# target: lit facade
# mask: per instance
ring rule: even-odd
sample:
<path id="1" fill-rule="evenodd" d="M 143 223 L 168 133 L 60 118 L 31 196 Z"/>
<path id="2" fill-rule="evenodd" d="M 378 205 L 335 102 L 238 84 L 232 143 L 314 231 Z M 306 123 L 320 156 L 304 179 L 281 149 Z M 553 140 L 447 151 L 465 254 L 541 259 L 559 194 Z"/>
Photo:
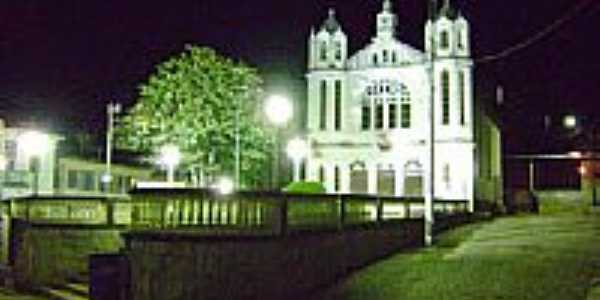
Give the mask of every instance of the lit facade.
<path id="1" fill-rule="evenodd" d="M 384 0 L 382 10 L 377 16 L 376 35 L 368 45 L 353 54 L 348 53 L 348 40 L 333 10 L 318 31 L 312 30 L 308 41 L 308 94 L 307 127 L 311 150 L 306 163 L 306 180 L 323 182 L 329 193 L 377 194 L 395 196 L 424 196 L 425 168 L 429 159 L 427 140 L 431 121 L 427 112 L 434 92 L 435 136 L 435 198 L 473 200 L 475 188 L 476 147 L 474 133 L 473 63 L 470 52 L 469 25 L 466 19 L 450 7 L 448 0 L 438 13 L 433 25 L 429 20 L 425 25 L 425 51 L 419 50 L 397 39 L 398 18 L 392 11 L 390 0 Z M 431 73 L 430 50 L 436 56 Z"/>

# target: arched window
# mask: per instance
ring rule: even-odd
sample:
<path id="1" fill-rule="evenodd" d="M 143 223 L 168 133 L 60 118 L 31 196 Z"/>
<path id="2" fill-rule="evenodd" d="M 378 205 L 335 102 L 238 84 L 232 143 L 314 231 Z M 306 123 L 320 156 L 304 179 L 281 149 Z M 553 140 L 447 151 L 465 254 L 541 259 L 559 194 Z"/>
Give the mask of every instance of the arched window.
<path id="1" fill-rule="evenodd" d="M 405 85 L 401 85 L 400 95 L 401 117 L 401 127 L 406 129 L 411 127 L 411 99 L 410 94 L 408 90 Z"/>
<path id="2" fill-rule="evenodd" d="M 336 42 L 335 45 L 335 60 L 337 61 L 341 61 L 342 57 L 342 47 L 340 42 Z"/>
<path id="3" fill-rule="evenodd" d="M 457 45 L 458 49 L 463 50 L 464 48 L 464 37 L 463 30 L 461 29 L 459 29 L 457 36 Z"/>
<path id="4" fill-rule="evenodd" d="M 320 60 L 324 61 L 327 60 L 327 44 L 326 42 L 322 42 L 320 46 L 319 52 L 320 54 Z"/>
<path id="5" fill-rule="evenodd" d="M 449 125 L 450 121 L 450 76 L 448 71 L 444 70 L 441 75 L 442 97 L 442 125 Z"/>
<path id="6" fill-rule="evenodd" d="M 440 32 L 440 48 L 443 50 L 447 49 L 449 46 L 449 36 L 448 31 L 444 30 Z"/>
<path id="7" fill-rule="evenodd" d="M 383 63 L 388 63 L 389 59 L 389 54 L 388 50 L 383 50 L 383 55 L 382 53 L 383 59 Z"/>
<path id="8" fill-rule="evenodd" d="M 378 64 L 378 56 L 377 54 L 373 54 L 373 63 L 376 67 Z"/>
<path id="9" fill-rule="evenodd" d="M 407 128 L 411 128 L 411 99 L 409 91 L 405 85 L 395 80 L 384 79 L 384 80 L 373 81 L 370 85 L 365 88 L 364 96 L 362 104 L 362 121 L 361 126 L 362 130 L 372 130 L 373 128 L 378 130 L 393 129 L 398 127 Z"/>

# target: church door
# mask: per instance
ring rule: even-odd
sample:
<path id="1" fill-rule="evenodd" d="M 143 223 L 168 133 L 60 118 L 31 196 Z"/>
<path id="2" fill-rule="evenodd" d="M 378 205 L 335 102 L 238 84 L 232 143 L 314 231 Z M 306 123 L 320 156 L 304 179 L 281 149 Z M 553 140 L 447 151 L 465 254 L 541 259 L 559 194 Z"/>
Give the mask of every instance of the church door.
<path id="1" fill-rule="evenodd" d="M 368 194 L 368 172 L 365 167 L 364 163 L 360 162 L 357 162 L 351 165 L 350 180 L 350 190 L 352 194 Z"/>
<path id="2" fill-rule="evenodd" d="M 378 194 L 384 196 L 394 196 L 395 194 L 395 174 L 394 170 L 378 170 Z"/>
<path id="3" fill-rule="evenodd" d="M 404 195 L 408 197 L 423 197 L 423 174 L 422 167 L 420 163 L 415 161 L 412 161 L 407 163 L 405 167 L 404 190 Z"/>

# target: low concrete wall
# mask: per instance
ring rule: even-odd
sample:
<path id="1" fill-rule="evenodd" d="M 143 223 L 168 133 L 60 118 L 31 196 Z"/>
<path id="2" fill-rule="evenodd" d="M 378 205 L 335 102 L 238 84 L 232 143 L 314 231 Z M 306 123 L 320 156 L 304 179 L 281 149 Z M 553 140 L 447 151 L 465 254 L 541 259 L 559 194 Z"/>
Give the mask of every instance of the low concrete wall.
<path id="1" fill-rule="evenodd" d="M 88 256 L 97 253 L 115 252 L 123 246 L 120 230 L 107 228 L 83 226 L 46 226 L 32 225 L 17 221 L 13 222 L 13 227 L 10 260 L 13 266 L 16 285 L 33 289 L 42 285 L 56 285 L 63 284 L 69 281 L 88 281 Z"/>
<path id="2" fill-rule="evenodd" d="M 145 232 L 125 234 L 128 247 L 125 253 L 129 262 L 131 284 L 130 299 L 148 300 L 189 299 L 271 299 L 300 298 L 319 287 L 330 284 L 350 271 L 405 248 L 421 245 L 423 238 L 423 220 L 407 220 L 392 224 L 388 224 L 378 227 L 346 230 L 342 232 L 300 234 L 286 237 L 212 237 L 172 232 Z"/>

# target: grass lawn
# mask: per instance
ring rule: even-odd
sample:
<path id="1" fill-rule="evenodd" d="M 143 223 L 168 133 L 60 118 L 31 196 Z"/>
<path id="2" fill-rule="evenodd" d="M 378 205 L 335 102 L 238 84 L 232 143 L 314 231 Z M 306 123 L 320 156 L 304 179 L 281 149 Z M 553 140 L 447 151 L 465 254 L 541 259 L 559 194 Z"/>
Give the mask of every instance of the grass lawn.
<path id="1" fill-rule="evenodd" d="M 593 278 L 600 278 L 600 215 L 569 214 L 507 217 L 490 222 L 465 226 L 440 236 L 435 247 L 413 253 L 397 255 L 359 271 L 315 299 L 391 299 L 395 300 L 412 299 L 586 299 Z"/>
<path id="2" fill-rule="evenodd" d="M 42 298 L 40 297 L 22 294 L 17 293 L 11 290 L 3 288 L 0 288 L 0 300 L 43 300 L 47 298 Z"/>

